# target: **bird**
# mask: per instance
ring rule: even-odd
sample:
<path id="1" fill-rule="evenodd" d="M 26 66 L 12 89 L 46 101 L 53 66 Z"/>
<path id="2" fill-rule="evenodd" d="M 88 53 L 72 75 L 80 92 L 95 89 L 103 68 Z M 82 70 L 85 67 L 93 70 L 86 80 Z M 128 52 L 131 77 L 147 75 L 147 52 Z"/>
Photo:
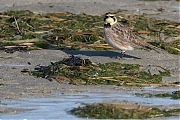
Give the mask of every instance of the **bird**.
<path id="1" fill-rule="evenodd" d="M 110 13 L 106 13 L 104 17 L 104 33 L 105 41 L 112 47 L 116 49 L 121 50 L 121 55 L 120 57 L 122 60 L 124 55 L 127 50 L 134 50 L 134 48 L 140 49 L 144 49 L 148 51 L 153 50 L 154 50 L 159 53 L 164 50 L 161 50 L 163 49 L 154 46 L 146 42 L 139 37 L 134 34 L 133 31 L 128 28 L 124 25 L 117 21 L 117 17 L 116 19 L 115 14 Z"/>

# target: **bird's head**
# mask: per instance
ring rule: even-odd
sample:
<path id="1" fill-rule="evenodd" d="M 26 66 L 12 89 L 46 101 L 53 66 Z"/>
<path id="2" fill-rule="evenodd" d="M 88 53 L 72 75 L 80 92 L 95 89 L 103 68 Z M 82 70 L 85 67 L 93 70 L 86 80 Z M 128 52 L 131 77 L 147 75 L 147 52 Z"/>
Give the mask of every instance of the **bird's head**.
<path id="1" fill-rule="evenodd" d="M 117 21 L 117 19 L 114 14 L 108 13 L 106 13 L 104 19 L 104 24 L 106 25 L 110 25 L 110 26 L 116 23 Z"/>

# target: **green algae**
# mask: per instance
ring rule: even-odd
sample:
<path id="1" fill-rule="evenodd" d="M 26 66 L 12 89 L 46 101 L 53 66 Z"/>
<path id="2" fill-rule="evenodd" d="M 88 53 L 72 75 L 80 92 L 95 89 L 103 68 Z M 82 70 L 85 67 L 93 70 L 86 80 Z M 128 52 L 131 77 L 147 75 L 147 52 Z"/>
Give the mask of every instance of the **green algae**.
<path id="1" fill-rule="evenodd" d="M 159 74 L 153 75 L 152 75 L 146 71 L 142 70 L 139 69 L 139 65 L 135 64 L 123 64 L 115 62 L 110 62 L 103 64 L 99 64 L 93 63 L 88 59 L 82 59 L 78 57 L 74 57 L 66 58 L 65 58 L 61 61 L 55 62 L 48 66 L 37 66 L 37 68 L 35 68 L 35 71 L 32 71 L 31 74 L 38 77 L 46 78 L 50 79 L 50 78 L 54 79 L 58 81 L 68 80 L 69 85 L 70 84 L 96 84 L 117 85 L 136 85 L 140 86 L 143 85 L 158 84 L 162 84 L 162 76 L 170 76 L 170 72 L 168 71 L 159 71 Z"/>
<path id="2" fill-rule="evenodd" d="M 157 94 L 145 93 L 140 94 L 142 93 L 135 93 L 136 96 L 145 97 L 151 97 L 149 98 L 156 97 L 164 98 L 168 97 L 166 98 L 176 99 L 180 99 L 180 91 L 175 91 L 171 93 L 161 93 Z"/>
<path id="3" fill-rule="evenodd" d="M 103 50 L 110 49 L 105 46 L 100 48 L 98 45 L 105 44 L 103 32 L 102 28 L 103 26 L 103 15 L 99 16 L 93 16 L 85 14 L 74 14 L 66 12 L 52 13 L 45 13 L 39 14 L 26 10 L 20 11 L 8 11 L 0 14 L 0 20 L 1 18 L 0 25 L 1 30 L 0 33 L 0 38 L 3 38 L 3 43 L 11 41 L 12 43 L 16 40 L 16 36 L 19 35 L 22 37 L 22 40 L 31 39 L 42 38 L 42 41 L 46 40 L 49 44 L 56 45 L 60 48 L 78 49 L 77 50 L 82 48 L 86 48 L 98 50 Z M 156 31 L 148 30 L 150 37 L 158 37 L 159 33 L 158 31 L 164 31 L 163 33 L 165 36 L 178 35 L 180 34 L 180 30 L 175 26 L 178 26 L 178 23 L 170 21 L 158 20 L 151 18 L 147 15 L 131 15 L 129 16 L 124 14 L 120 11 L 115 12 L 116 16 L 123 16 L 123 20 L 118 18 L 119 22 L 120 22 L 131 28 L 138 36 L 138 30 L 147 30 L 147 26 L 150 25 Z M 172 54 L 180 54 L 179 49 L 179 39 L 176 43 L 164 43 L 163 41 L 157 40 L 152 41 L 149 43 L 157 46 L 167 51 Z M 39 48 L 47 49 L 48 48 L 40 45 Z M 91 45 L 87 47 L 87 44 Z"/>
<path id="4" fill-rule="evenodd" d="M 100 119 L 144 119 L 149 118 L 162 117 L 166 117 L 173 116 L 175 112 L 176 114 L 180 113 L 180 109 L 169 110 L 169 111 L 162 110 L 158 109 L 160 108 L 154 107 L 148 109 L 142 110 L 138 108 L 136 109 L 128 109 L 128 106 L 127 109 L 117 107 L 118 105 L 109 104 L 101 103 L 97 103 L 95 104 L 87 104 L 83 107 L 73 108 L 75 109 L 70 110 L 70 113 L 75 115 L 79 117 L 87 118 Z"/>

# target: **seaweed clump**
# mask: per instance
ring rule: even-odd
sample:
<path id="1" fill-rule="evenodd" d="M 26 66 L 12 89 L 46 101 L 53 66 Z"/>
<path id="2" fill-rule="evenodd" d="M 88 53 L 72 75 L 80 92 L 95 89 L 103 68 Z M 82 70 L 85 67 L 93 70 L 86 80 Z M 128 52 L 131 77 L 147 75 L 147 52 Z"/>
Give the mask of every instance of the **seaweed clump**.
<path id="1" fill-rule="evenodd" d="M 70 84 L 88 84 L 88 85 L 93 84 L 97 84 L 118 85 L 133 85 L 144 86 L 148 86 L 152 84 L 158 84 L 163 85 L 161 84 L 162 80 L 162 76 L 166 76 L 165 75 L 169 76 L 171 72 L 167 71 L 159 71 L 159 74 L 153 75 L 144 70 L 141 70 L 137 64 L 123 64 L 116 62 L 110 62 L 103 64 L 99 64 L 91 62 L 89 59 L 84 59 L 80 57 L 72 55 L 68 58 L 64 58 L 63 60 L 56 62 L 51 62 L 51 65 L 47 66 L 44 66 L 38 65 L 35 67 L 35 71 L 31 71 L 30 74 L 39 77 L 45 78 L 51 80 L 55 79 L 57 81 L 61 83 L 62 81 L 66 81 Z"/>
<path id="2" fill-rule="evenodd" d="M 135 93 L 136 96 L 145 97 L 151 97 L 149 98 L 154 97 L 167 98 L 176 99 L 180 99 L 180 91 L 178 90 L 179 91 L 174 91 L 171 93 L 161 93 L 157 94 L 145 93 L 140 94 L 142 93 Z"/>
<path id="3" fill-rule="evenodd" d="M 98 103 L 96 104 L 87 104 L 83 107 L 73 108 L 75 109 L 70 110 L 70 114 L 71 113 L 79 117 L 87 118 L 104 119 L 143 119 L 148 118 L 163 117 L 167 117 L 175 115 L 176 114 L 177 116 L 179 112 L 180 114 L 180 109 L 168 110 L 170 111 L 160 110 L 159 108 L 155 107 L 138 106 L 133 107 L 133 109 L 130 109 L 128 105 L 125 105 L 126 108 L 122 107 L 122 105 L 118 104 L 112 104 Z"/>
<path id="4" fill-rule="evenodd" d="M 99 16 L 93 16 L 85 14 L 74 14 L 66 12 L 48 13 L 44 13 L 40 14 L 34 13 L 28 10 L 22 10 L 20 11 L 9 11 L 0 13 L 0 49 L 4 49 L 4 45 L 22 45 L 26 44 L 28 48 L 27 50 L 42 49 L 47 49 L 53 47 L 57 49 L 91 49 L 100 50 L 113 49 L 109 46 L 105 43 L 102 27 L 103 27 L 103 15 Z M 180 29 L 179 23 L 171 21 L 161 20 L 157 20 L 149 17 L 149 15 L 132 15 L 134 14 L 128 15 L 124 14 L 120 11 L 113 13 L 118 16 L 122 16 L 123 19 L 118 19 L 121 23 L 125 25 L 134 31 L 134 33 L 138 35 L 144 39 L 151 44 L 166 50 L 170 53 L 179 55 L 180 53 L 179 43 L 179 39 L 171 42 L 167 42 L 167 38 L 171 38 L 173 36 L 178 36 L 180 33 L 179 29 Z"/>

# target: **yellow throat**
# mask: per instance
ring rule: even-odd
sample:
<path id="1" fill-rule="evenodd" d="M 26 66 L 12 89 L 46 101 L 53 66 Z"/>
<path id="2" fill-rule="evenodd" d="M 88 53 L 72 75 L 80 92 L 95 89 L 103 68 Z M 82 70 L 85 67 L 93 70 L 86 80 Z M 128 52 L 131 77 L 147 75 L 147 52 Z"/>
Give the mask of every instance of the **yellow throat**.
<path id="1" fill-rule="evenodd" d="M 117 21 L 117 17 L 116 19 L 115 15 L 111 14 L 106 14 L 104 20 L 104 24 L 108 24 L 112 25 L 116 23 Z"/>

